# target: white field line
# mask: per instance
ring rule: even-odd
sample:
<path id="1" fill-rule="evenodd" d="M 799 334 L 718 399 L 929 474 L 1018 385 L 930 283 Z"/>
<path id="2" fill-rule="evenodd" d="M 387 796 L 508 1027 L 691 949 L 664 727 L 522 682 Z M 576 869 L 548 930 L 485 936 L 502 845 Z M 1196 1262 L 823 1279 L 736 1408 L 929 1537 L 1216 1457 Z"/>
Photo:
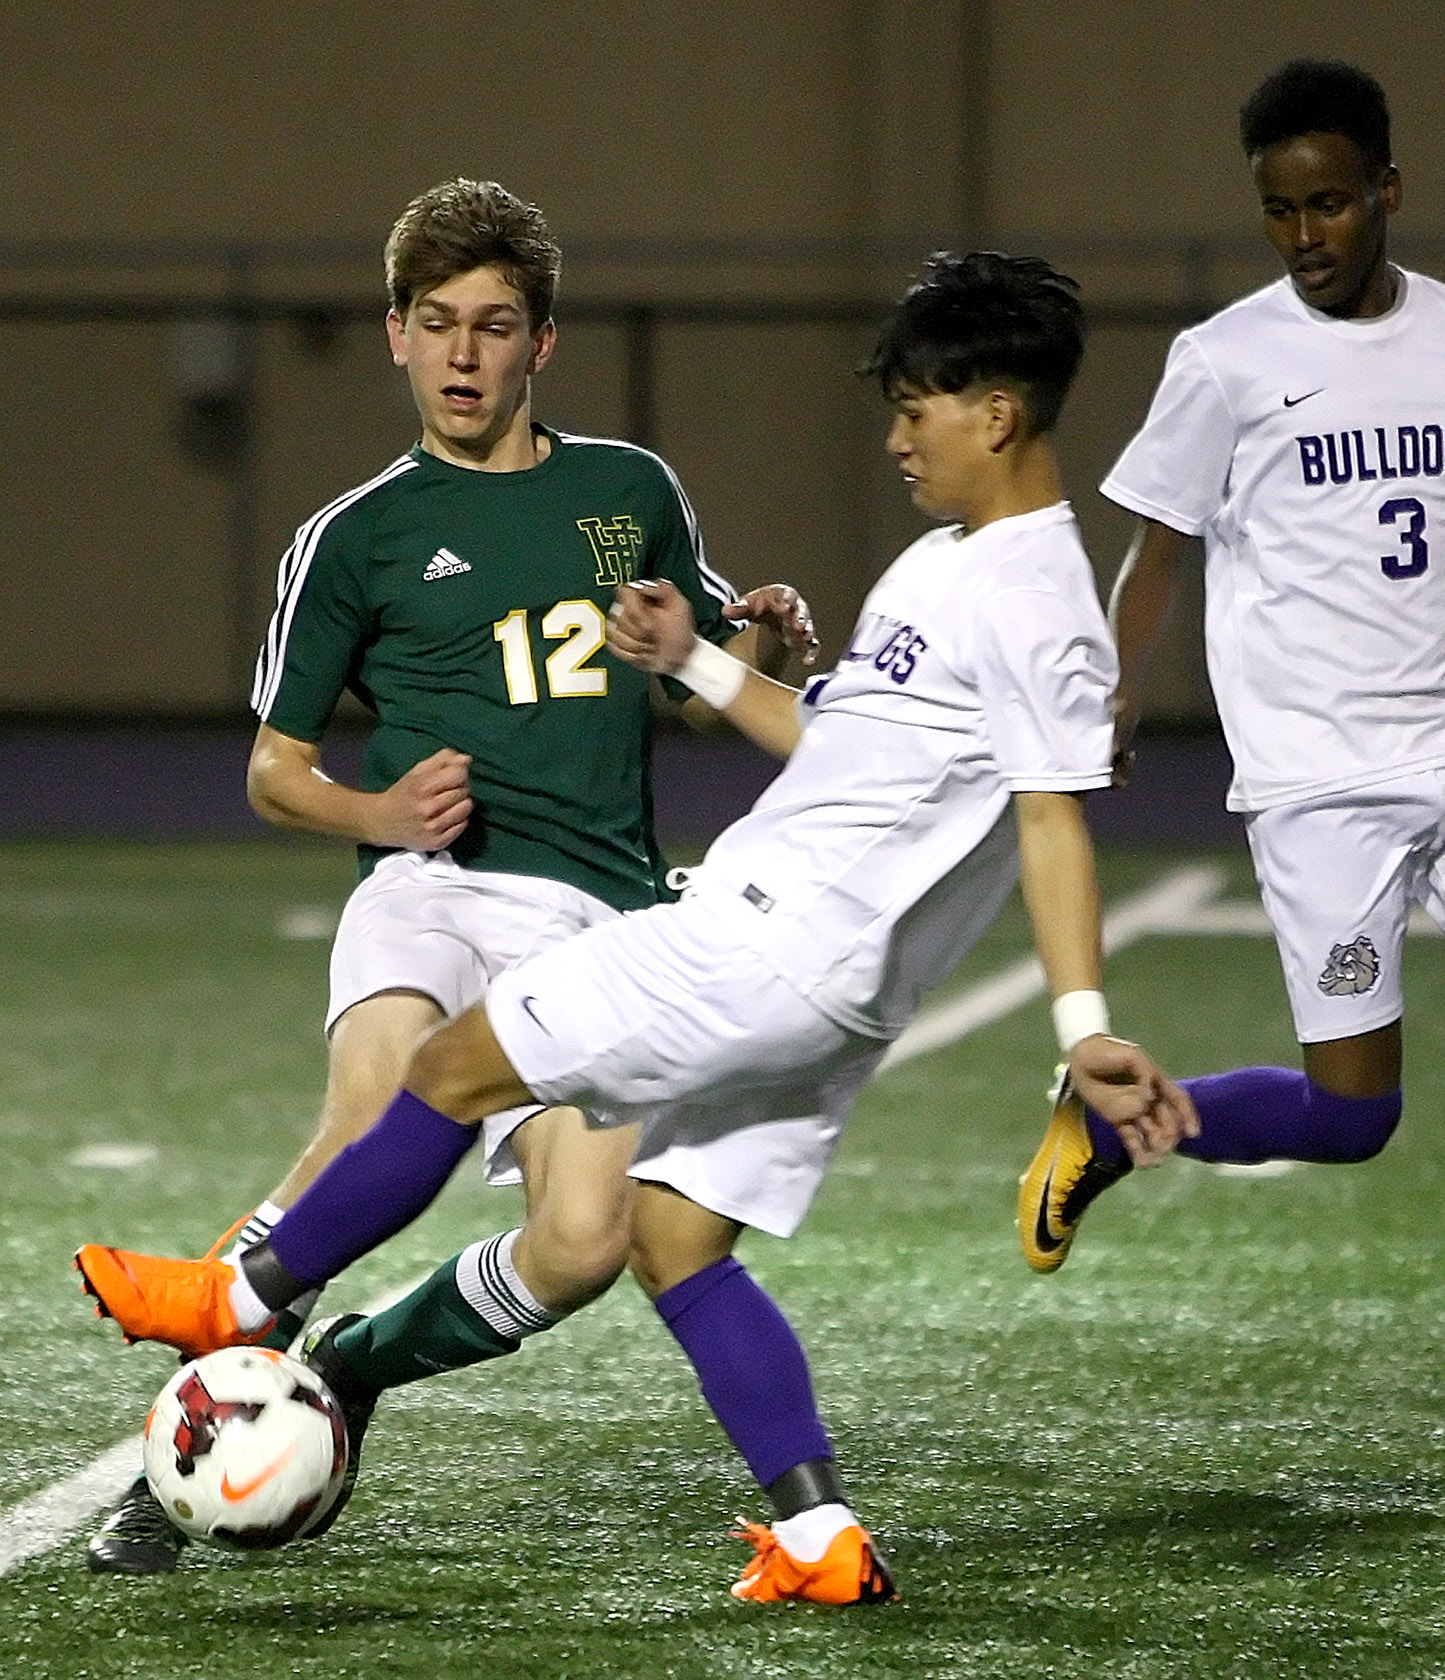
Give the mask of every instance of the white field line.
<path id="1" fill-rule="evenodd" d="M 958 995 L 923 1012 L 892 1046 L 879 1068 L 885 1072 L 924 1054 L 940 1049 L 999 1019 L 1045 993 L 1045 977 L 1037 957 L 1029 955 Z M 1113 953 L 1149 934 L 1178 932 L 1213 904 L 1224 883 L 1224 872 L 1211 864 L 1178 869 L 1107 912 L 1102 925 L 1105 953 Z"/>
<path id="2" fill-rule="evenodd" d="M 115 1501 L 141 1470 L 142 1435 L 137 1433 L 122 1440 L 80 1470 L 0 1513 L 0 1577 L 10 1573 L 23 1563 L 50 1550 Z M 369 1314 L 381 1311 L 404 1296 L 421 1280 L 420 1276 L 382 1295 L 362 1309 Z"/>
<path id="3" fill-rule="evenodd" d="M 48 1551 L 95 1512 L 113 1503 L 139 1472 L 142 1436 L 138 1433 L 123 1440 L 81 1470 L 7 1510 L 0 1519 L 0 1575 L 6 1574 L 28 1559 Z"/>

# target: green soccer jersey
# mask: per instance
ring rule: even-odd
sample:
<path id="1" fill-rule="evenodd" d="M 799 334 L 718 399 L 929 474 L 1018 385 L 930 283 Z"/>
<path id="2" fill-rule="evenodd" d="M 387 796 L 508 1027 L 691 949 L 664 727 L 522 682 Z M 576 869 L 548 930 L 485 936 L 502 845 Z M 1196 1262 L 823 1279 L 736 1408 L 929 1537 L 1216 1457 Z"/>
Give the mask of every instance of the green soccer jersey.
<path id="1" fill-rule="evenodd" d="M 532 469 L 501 473 L 462 469 L 416 448 L 374 478 L 343 495 L 304 524 L 281 562 L 276 612 L 258 659 L 252 706 L 263 722 L 291 738 L 319 742 L 344 688 L 352 690 L 377 717 L 364 757 L 362 787 L 377 792 L 443 746 L 470 754 L 474 816 L 450 853 L 467 867 L 562 880 L 624 910 L 653 904 L 661 892 L 662 862 L 651 827 L 649 678 L 604 651 L 606 615 L 617 584 L 633 578 L 669 578 L 689 597 L 702 635 L 723 642 L 736 630 L 720 609 L 735 593 L 706 563 L 694 515 L 673 473 L 657 456 L 630 444 L 539 431 L 550 439 L 550 454 Z M 361 847 L 363 874 L 381 852 Z"/>

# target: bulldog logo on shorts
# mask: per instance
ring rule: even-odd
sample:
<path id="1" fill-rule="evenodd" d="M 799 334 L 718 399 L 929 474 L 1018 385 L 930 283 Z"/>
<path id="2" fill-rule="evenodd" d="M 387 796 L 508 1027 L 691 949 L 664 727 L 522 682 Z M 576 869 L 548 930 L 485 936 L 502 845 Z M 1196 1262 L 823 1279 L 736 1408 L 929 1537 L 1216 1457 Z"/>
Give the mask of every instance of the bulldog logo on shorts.
<path id="1" fill-rule="evenodd" d="M 1362 935 L 1349 944 L 1337 944 L 1331 948 L 1328 962 L 1318 981 L 1319 989 L 1327 996 L 1359 995 L 1369 991 L 1377 981 L 1380 967 L 1379 957 L 1370 939 Z"/>

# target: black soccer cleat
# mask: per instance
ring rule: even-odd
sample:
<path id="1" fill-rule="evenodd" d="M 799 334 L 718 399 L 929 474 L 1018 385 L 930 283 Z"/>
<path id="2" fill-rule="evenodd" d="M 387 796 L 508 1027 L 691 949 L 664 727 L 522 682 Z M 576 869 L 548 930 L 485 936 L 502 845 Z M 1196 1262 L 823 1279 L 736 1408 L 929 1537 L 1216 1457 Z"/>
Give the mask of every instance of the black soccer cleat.
<path id="1" fill-rule="evenodd" d="M 87 1565 L 92 1572 L 143 1576 L 172 1572 L 190 1539 L 171 1523 L 142 1474 L 127 1490 L 114 1512 L 90 1539 L 86 1547 Z"/>
<path id="2" fill-rule="evenodd" d="M 327 1532 L 351 1497 L 359 1474 L 361 1444 L 381 1392 L 358 1383 L 342 1355 L 334 1347 L 335 1336 L 364 1316 L 353 1312 L 318 1320 L 308 1331 L 299 1350 L 300 1361 L 323 1379 L 338 1401 L 346 1423 L 348 1440 L 347 1462 L 342 1485 L 331 1505 L 316 1524 L 304 1532 L 302 1539 L 316 1538 Z"/>

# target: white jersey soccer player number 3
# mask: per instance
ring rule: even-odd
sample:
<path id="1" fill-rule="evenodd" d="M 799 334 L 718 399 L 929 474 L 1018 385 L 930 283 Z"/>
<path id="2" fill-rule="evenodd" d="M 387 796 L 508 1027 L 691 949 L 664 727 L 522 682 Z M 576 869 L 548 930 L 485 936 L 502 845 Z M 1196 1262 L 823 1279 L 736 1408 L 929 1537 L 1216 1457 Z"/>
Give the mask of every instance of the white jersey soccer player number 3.
<path id="1" fill-rule="evenodd" d="M 1214 690 L 1236 767 L 1229 807 L 1250 812 L 1445 764 L 1440 708 L 1445 688 L 1445 548 L 1445 473 L 1445 286 L 1423 275 L 1401 273 L 1397 303 L 1378 318 L 1336 319 L 1306 306 L 1286 278 L 1246 298 L 1176 340 L 1146 422 L 1101 487 L 1110 500 L 1205 542 L 1207 653 Z"/>

